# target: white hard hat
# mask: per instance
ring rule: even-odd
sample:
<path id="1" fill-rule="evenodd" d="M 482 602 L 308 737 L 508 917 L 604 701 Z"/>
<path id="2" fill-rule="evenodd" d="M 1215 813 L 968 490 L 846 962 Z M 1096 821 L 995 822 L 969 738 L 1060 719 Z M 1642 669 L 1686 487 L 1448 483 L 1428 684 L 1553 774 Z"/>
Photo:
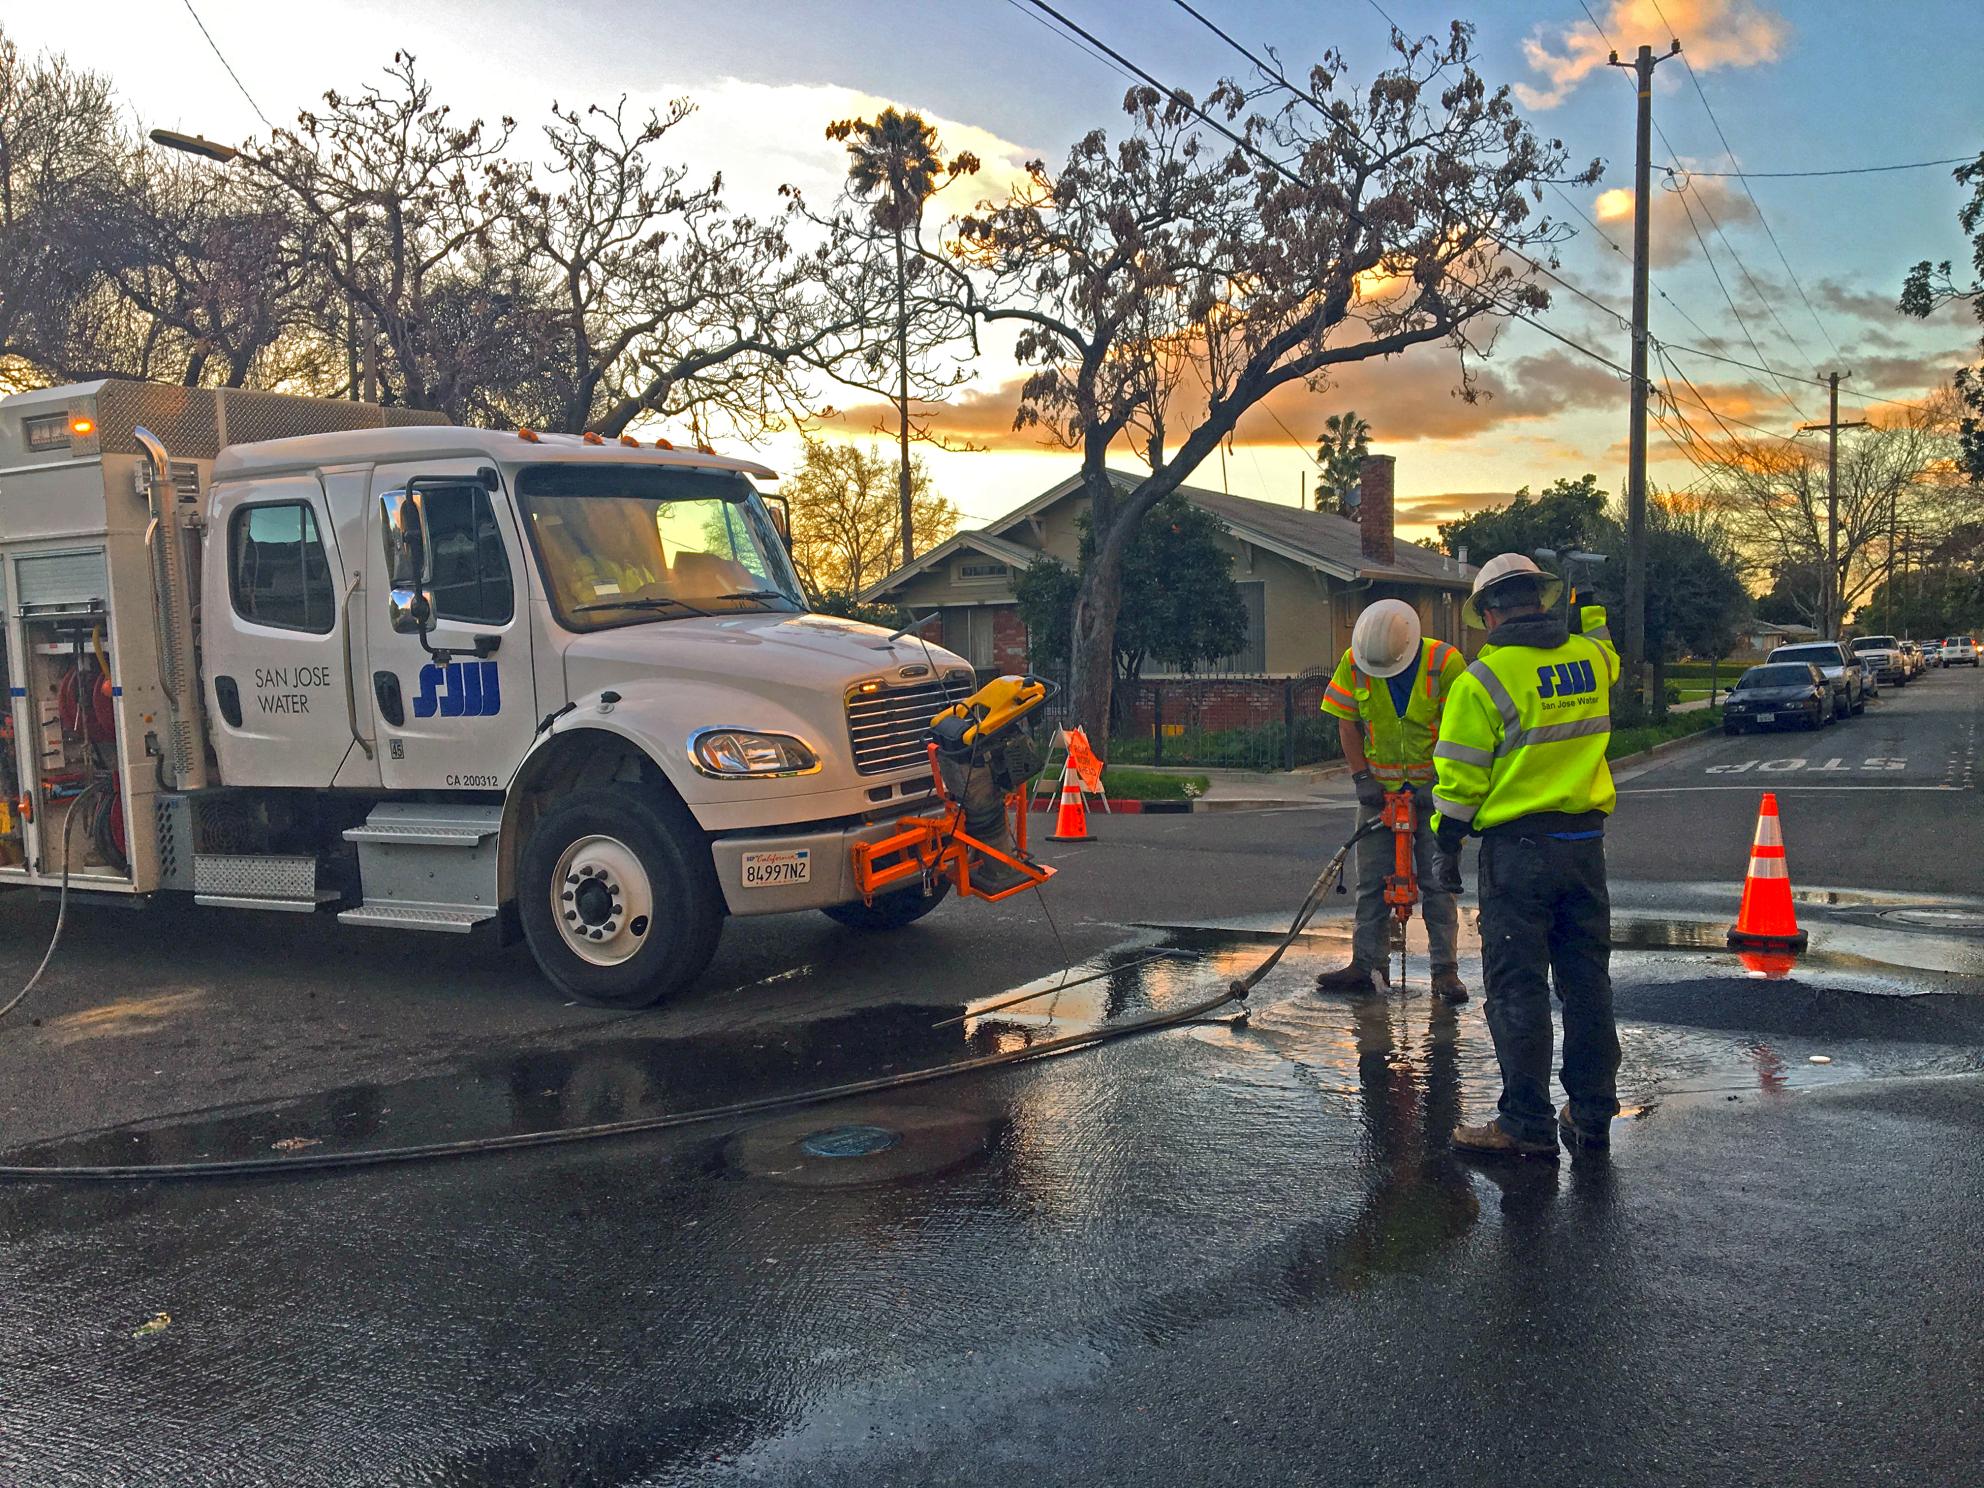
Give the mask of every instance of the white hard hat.
<path id="1" fill-rule="evenodd" d="M 1403 600 L 1389 598 L 1376 601 L 1363 610 L 1354 624 L 1351 642 L 1352 658 L 1358 670 L 1374 678 L 1390 678 L 1404 671 L 1416 658 L 1421 641 L 1421 624 L 1417 612 Z"/>
<path id="2" fill-rule="evenodd" d="M 1529 557 L 1516 553 L 1506 553 L 1491 559 L 1478 570 L 1470 597 L 1463 605 L 1463 616 L 1469 624 L 1478 629 L 1487 628 L 1480 601 L 1487 590 L 1505 581 L 1517 578 L 1531 578 L 1537 583 L 1539 605 L 1546 609 L 1555 604 L 1562 591 L 1562 580 L 1542 570 Z"/>

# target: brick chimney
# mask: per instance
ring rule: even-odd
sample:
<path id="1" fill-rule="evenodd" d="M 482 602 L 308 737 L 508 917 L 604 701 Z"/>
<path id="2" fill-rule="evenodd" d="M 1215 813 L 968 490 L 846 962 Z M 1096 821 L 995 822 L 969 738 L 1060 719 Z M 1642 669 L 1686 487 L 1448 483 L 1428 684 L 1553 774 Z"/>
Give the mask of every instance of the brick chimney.
<path id="1" fill-rule="evenodd" d="M 1391 567 L 1397 562 L 1394 535 L 1394 482 L 1395 458 L 1386 454 L 1365 457 L 1360 466 L 1358 516 L 1361 531 L 1360 544 L 1363 558 L 1376 565 Z"/>

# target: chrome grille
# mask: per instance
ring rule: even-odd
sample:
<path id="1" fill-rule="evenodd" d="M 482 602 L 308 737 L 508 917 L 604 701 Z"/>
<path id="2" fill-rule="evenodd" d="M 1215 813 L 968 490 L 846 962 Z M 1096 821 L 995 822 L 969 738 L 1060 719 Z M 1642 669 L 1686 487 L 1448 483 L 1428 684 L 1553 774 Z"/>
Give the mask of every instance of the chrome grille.
<path id="1" fill-rule="evenodd" d="M 869 775 L 887 773 L 920 764 L 926 757 L 930 719 L 948 705 L 970 696 L 975 688 L 972 679 L 960 677 L 956 682 L 935 681 L 848 695 L 846 707 L 854 761 L 858 772 Z"/>

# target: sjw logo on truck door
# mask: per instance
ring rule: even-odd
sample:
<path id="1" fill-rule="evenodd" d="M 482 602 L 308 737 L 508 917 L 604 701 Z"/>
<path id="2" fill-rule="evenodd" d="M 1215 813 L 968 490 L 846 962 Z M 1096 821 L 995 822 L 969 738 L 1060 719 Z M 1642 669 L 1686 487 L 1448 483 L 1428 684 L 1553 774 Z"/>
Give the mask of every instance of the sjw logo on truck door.
<path id="1" fill-rule="evenodd" d="M 415 718 L 448 717 L 491 717 L 500 713 L 501 699 L 498 664 L 489 660 L 425 665 L 419 675 L 420 690 L 412 703 Z"/>

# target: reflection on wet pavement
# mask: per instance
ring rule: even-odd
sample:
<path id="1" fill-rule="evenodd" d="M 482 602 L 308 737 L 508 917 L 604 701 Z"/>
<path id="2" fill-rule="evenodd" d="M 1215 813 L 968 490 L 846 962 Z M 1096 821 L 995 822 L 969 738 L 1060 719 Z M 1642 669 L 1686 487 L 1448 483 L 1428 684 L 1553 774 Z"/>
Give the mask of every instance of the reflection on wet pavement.
<path id="1" fill-rule="evenodd" d="M 351 1151 L 510 1133 L 541 1132 L 717 1107 L 1008 1053 L 1182 1003 L 1250 969 L 1273 938 L 1256 932 L 1191 928 L 1171 931 L 1159 947 L 1133 946 L 1053 977 L 987 994 L 946 1020 L 924 1004 L 896 1003 L 764 1030 L 689 1037 L 627 1037 L 489 1056 L 448 1075 L 335 1088 L 304 1099 L 173 1116 L 11 1150 L 8 1163 L 63 1165 L 216 1161 L 290 1151 Z M 1498 1089 L 1493 1053 L 1478 1001 L 1456 1012 L 1408 989 L 1383 999 L 1324 998 L 1309 991 L 1314 959 L 1328 957 L 1334 936 L 1299 948 L 1255 995 L 1246 1028 L 1216 1036 L 1233 1060 L 1270 1050 L 1281 1072 L 1329 1096 L 1358 1096 L 1367 1160 L 1390 1171 L 1402 1169 L 1401 1154 L 1439 1151 L 1463 1108 L 1482 1109 Z M 1697 1028 L 1626 1023 L 1621 1098 L 1642 1111 L 1680 1093 L 1748 1090 L 1766 1093 L 1863 1077 L 1866 1070 L 1849 1057 L 1821 1066 L 1781 1064 L 1767 1081 L 1756 1074 L 1757 1048 Z M 1734 976 L 1743 971 L 1708 926 L 1686 921 L 1633 920 L 1619 926 L 1621 952 L 1711 948 Z M 1968 1068 L 1969 1060 L 1944 1058 L 1932 1068 Z"/>
<path id="2" fill-rule="evenodd" d="M 1082 1389 L 1128 1341 L 1169 1340 L 1255 1310 L 1308 1309 L 1433 1265 L 1482 1234 L 1515 1248 L 1560 1205 L 1613 1203 L 1608 1161 L 1465 1165 L 1446 1151 L 1452 1125 L 1490 1110 L 1499 1084 L 1479 1001 L 1455 1010 L 1414 989 L 1385 998 L 1320 998 L 1310 979 L 1340 948 L 1325 938 L 1299 948 L 1258 991 L 1246 1023 L 1208 1024 L 884 1095 L 630 1140 L 462 1163 L 273 1184 L 0 1189 L 0 1231 L 31 1322 L 0 1341 L 14 1424 L 0 1439 L 0 1480 L 17 1481 L 29 1447 L 79 1482 L 200 1480 L 198 1444 L 242 1429 L 219 1420 L 227 1400 L 253 1400 L 271 1423 L 238 1457 L 245 1481 L 446 1482 L 685 1481 L 722 1464 L 772 1482 L 861 1434 L 885 1400 L 894 1430 L 936 1429 L 953 1398 L 921 1388 L 930 1359 L 997 1359 L 1031 1390 Z M 977 1011 L 1034 983 L 961 1005 L 905 1002 L 726 1037 L 622 1037 L 491 1057 L 446 1076 L 339 1089 L 306 1101 L 198 1114 L 42 1146 L 42 1161 L 169 1160 L 261 1154 L 291 1136 L 347 1148 L 577 1124 L 803 1090 L 1025 1045 L 1183 1002 L 1253 966 L 1266 947 L 1255 934 L 1189 930 L 1080 968 L 1102 976 L 1000 1012 Z M 1627 1019 L 1620 1154 L 1674 1101 L 1784 1100 L 1803 1088 L 1974 1060 L 1975 1049 L 1890 1051 Z M 143 1443 L 151 1478 L 111 1472 L 119 1440 Z M 166 1309 L 176 1321 L 156 1342 L 130 1343 L 131 1323 Z M 381 1332 L 393 1334 L 398 1370 L 380 1373 Z"/>

